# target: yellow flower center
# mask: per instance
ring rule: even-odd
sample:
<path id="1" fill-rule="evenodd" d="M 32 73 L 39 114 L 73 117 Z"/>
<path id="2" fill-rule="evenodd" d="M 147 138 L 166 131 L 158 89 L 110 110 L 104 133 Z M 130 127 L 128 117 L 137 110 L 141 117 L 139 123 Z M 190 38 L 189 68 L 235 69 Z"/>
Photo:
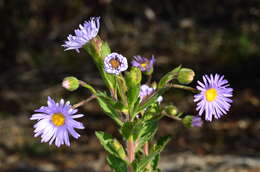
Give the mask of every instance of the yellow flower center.
<path id="1" fill-rule="evenodd" d="M 217 90 L 215 88 L 211 88 L 209 89 L 205 92 L 206 100 L 210 102 L 214 101 L 216 99 L 217 95 Z"/>
<path id="2" fill-rule="evenodd" d="M 57 126 L 61 126 L 64 125 L 65 121 L 65 118 L 63 114 L 61 113 L 55 113 L 54 115 L 53 113 L 51 120 L 53 124 Z"/>
<path id="3" fill-rule="evenodd" d="M 112 59 L 108 62 L 112 65 L 113 68 L 118 68 L 120 66 L 120 62 L 116 59 Z"/>
<path id="4" fill-rule="evenodd" d="M 146 68 L 149 62 L 145 62 L 140 65 L 144 68 Z"/>

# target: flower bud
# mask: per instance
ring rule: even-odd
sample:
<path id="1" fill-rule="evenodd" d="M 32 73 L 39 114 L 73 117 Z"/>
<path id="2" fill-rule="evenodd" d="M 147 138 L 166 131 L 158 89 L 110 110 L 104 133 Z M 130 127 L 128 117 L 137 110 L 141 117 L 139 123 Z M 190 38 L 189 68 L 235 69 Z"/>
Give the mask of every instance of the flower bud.
<path id="1" fill-rule="evenodd" d="M 189 115 L 185 116 L 182 120 L 183 125 L 188 128 L 190 128 L 192 126 L 192 122 L 193 116 Z"/>
<path id="2" fill-rule="evenodd" d="M 78 89 L 79 85 L 79 82 L 77 78 L 72 76 L 64 78 L 63 83 L 62 81 L 62 86 L 66 89 L 70 91 L 74 91 L 74 90 Z"/>
<path id="3" fill-rule="evenodd" d="M 165 110 L 168 115 L 175 116 L 178 114 L 178 110 L 176 106 L 172 105 L 169 105 L 165 107 Z"/>
<path id="4" fill-rule="evenodd" d="M 194 71 L 188 68 L 181 68 L 181 70 L 180 70 L 177 78 L 179 82 L 179 83 L 187 85 L 191 83 L 192 82 L 195 75 Z"/>

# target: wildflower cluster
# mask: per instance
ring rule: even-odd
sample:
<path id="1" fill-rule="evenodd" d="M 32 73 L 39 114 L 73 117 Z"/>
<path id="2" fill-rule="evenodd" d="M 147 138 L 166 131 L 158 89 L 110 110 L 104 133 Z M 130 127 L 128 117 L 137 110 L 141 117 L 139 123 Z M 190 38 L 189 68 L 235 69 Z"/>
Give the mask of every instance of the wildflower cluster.
<path id="1" fill-rule="evenodd" d="M 229 87 L 228 81 L 221 75 L 217 74 L 203 75 L 203 81 L 197 81 L 197 89 L 187 86 L 193 81 L 195 74 L 193 70 L 179 66 L 167 73 L 157 82 L 152 80 L 155 62 L 155 57 L 147 58 L 139 55 L 133 56 L 130 67 L 128 63 L 129 59 L 118 53 L 111 51 L 107 43 L 102 40 L 98 35 L 100 24 L 100 17 L 92 17 L 89 21 L 85 21 L 83 25 L 79 25 L 79 28 L 74 31 L 75 35 L 69 35 L 63 46 L 67 50 L 75 50 L 77 53 L 82 48 L 89 54 L 96 65 L 103 80 L 109 92 L 97 90 L 91 85 L 72 76 L 66 77 L 63 81 L 62 86 L 69 91 L 74 91 L 81 87 L 88 89 L 92 95 L 87 99 L 80 102 L 72 106 L 69 101 L 65 102 L 62 98 L 58 103 L 49 97 L 47 102 L 48 106 L 44 106 L 36 110 L 30 119 L 38 121 L 34 126 L 35 137 L 41 136 L 41 142 L 47 142 L 51 145 L 53 143 L 58 147 L 64 145 L 71 146 L 69 135 L 77 139 L 81 136 L 74 129 L 84 129 L 83 123 L 77 121 L 74 119 L 83 117 L 83 114 L 77 114 L 76 108 L 94 99 L 96 99 L 104 113 L 114 120 L 118 127 L 119 132 L 126 143 L 126 148 L 119 141 L 109 134 L 99 131 L 95 133 L 101 144 L 108 153 L 107 160 L 110 167 L 117 172 L 132 171 L 136 172 L 151 171 L 159 171 L 158 166 L 159 155 L 169 141 L 171 137 L 167 136 L 162 137 L 154 144 L 151 142 L 156 134 L 158 126 L 158 121 L 163 117 L 167 117 L 180 122 L 187 127 L 201 127 L 203 124 L 203 118 L 207 121 L 220 118 L 229 111 L 232 101 L 231 100 L 233 89 Z M 168 103 L 164 100 L 163 95 L 173 89 L 181 89 L 195 93 L 194 98 L 194 102 L 198 104 L 196 109 L 198 112 L 194 115 L 188 115 L 181 111 L 172 103 Z"/>

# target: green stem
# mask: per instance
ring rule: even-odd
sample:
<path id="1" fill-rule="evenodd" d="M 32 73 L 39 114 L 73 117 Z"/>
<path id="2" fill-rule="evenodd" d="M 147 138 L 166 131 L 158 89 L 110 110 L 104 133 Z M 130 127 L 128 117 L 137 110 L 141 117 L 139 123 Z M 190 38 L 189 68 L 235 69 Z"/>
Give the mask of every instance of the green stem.
<path id="1" fill-rule="evenodd" d="M 79 84 L 83 87 L 84 87 L 90 90 L 92 94 L 93 92 L 94 96 L 96 94 L 96 90 L 90 85 L 86 83 L 83 81 L 79 80 Z"/>

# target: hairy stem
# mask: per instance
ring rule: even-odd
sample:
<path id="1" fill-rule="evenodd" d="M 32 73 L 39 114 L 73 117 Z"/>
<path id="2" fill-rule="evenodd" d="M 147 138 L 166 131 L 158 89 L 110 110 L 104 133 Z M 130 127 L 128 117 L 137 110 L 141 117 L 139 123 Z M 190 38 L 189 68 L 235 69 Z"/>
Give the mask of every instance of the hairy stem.
<path id="1" fill-rule="evenodd" d="M 128 160 L 130 164 L 134 161 L 135 157 L 135 146 L 134 142 L 132 138 L 130 138 L 127 142 L 127 146 Z M 129 172 L 133 172 L 133 170 L 131 166 L 129 166 L 128 170 Z"/>
<path id="2" fill-rule="evenodd" d="M 194 93 L 199 93 L 199 91 L 197 89 L 187 86 L 176 84 L 167 84 L 168 87 L 177 88 L 186 90 L 190 91 Z"/>
<path id="3" fill-rule="evenodd" d="M 149 152 L 149 143 L 147 142 L 145 142 L 143 149 L 145 156 L 148 156 Z"/>
<path id="4" fill-rule="evenodd" d="M 93 95 L 88 98 L 77 103 L 72 106 L 73 109 L 75 109 L 85 104 L 86 103 L 87 103 L 92 100 L 96 98 L 97 97 Z"/>

